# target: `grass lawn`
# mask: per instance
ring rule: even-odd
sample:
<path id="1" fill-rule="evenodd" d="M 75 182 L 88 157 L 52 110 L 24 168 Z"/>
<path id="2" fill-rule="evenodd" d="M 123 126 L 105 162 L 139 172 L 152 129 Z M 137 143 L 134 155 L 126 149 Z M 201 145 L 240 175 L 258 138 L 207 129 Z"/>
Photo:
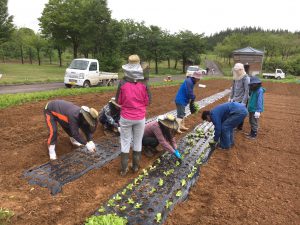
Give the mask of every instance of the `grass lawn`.
<path id="1" fill-rule="evenodd" d="M 6 64 L 0 63 L 0 71 L 3 75 L 0 80 L 0 84 L 11 84 L 24 83 L 26 84 L 40 82 L 63 82 L 66 67 L 60 67 L 57 65 L 43 65 L 39 66 L 36 64 L 26 64 L 4 63 Z"/>

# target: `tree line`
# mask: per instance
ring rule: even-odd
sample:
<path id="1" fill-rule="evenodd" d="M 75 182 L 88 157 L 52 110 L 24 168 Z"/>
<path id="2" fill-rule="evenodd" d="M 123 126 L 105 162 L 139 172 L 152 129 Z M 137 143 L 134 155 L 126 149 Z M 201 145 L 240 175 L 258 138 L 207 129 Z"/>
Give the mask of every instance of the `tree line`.
<path id="1" fill-rule="evenodd" d="M 299 54 L 299 32 L 294 33 L 283 30 L 271 31 L 258 28 L 247 27 L 234 29 L 228 29 L 207 37 L 187 30 L 173 34 L 154 25 L 146 26 L 144 22 L 136 22 L 132 20 L 124 20 L 118 21 L 111 18 L 111 12 L 107 6 L 107 0 L 50 0 L 46 5 L 39 20 L 40 32 L 35 32 L 28 28 L 16 28 L 13 24 L 13 17 L 7 14 L 7 0 L 0 0 L 0 56 L 3 62 L 7 59 L 18 59 L 23 64 L 25 57 L 31 64 L 35 59 L 40 65 L 46 56 L 52 64 L 53 57 L 57 58 L 60 66 L 62 66 L 63 56 L 66 52 L 72 52 L 73 59 L 79 56 L 96 58 L 100 61 L 101 70 L 118 71 L 121 65 L 130 54 L 139 54 L 143 61 L 154 62 L 155 73 L 158 73 L 158 62 L 167 60 L 169 69 L 172 61 L 177 69 L 178 61 L 182 62 L 182 71 L 185 72 L 186 65 L 190 63 L 199 63 L 199 55 L 211 51 L 230 63 L 231 54 L 233 50 L 249 46 L 265 51 L 266 62 L 280 56 L 282 61 L 287 61 L 292 57 Z"/>

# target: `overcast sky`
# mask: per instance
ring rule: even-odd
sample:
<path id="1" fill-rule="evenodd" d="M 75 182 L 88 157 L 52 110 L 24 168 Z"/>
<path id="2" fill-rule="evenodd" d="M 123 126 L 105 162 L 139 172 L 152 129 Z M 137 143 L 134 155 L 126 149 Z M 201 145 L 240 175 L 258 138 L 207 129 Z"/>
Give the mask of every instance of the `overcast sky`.
<path id="1" fill-rule="evenodd" d="M 219 0 L 208 0 L 204 1 L 200 0 L 108 0 L 108 7 L 112 12 L 112 17 L 117 20 L 124 19 L 132 19 L 137 22 L 144 21 L 147 26 L 151 25 L 155 25 L 172 33 L 182 30 L 189 30 L 195 33 L 204 33 L 208 35 L 218 32 L 227 28 L 234 28 L 246 26 L 258 26 L 264 29 L 286 29 L 293 32 L 300 31 L 300 0 Z M 37 31 L 39 30 L 38 22 L 37 18 L 40 17 L 44 7 L 48 0 L 8 0 L 8 10 L 9 14 L 14 16 L 14 24 L 18 27 L 27 27 Z"/>

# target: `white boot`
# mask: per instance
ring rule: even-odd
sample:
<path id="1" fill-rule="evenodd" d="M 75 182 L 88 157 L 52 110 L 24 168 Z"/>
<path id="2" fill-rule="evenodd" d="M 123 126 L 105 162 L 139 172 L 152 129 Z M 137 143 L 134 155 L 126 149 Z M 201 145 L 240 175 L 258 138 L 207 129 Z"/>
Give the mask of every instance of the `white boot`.
<path id="1" fill-rule="evenodd" d="M 56 160 L 57 158 L 55 150 L 55 145 L 49 145 L 48 150 L 49 148 L 49 152 L 50 160 Z"/>
<path id="2" fill-rule="evenodd" d="M 180 118 L 176 118 L 176 122 L 177 120 L 179 127 L 178 125 L 177 133 L 181 134 L 184 133 L 180 130 L 182 125 L 181 126 L 182 122 L 182 119 Z"/>
<path id="3" fill-rule="evenodd" d="M 72 137 L 70 137 L 70 140 L 72 144 L 78 147 L 82 146 L 82 144 L 77 141 Z"/>

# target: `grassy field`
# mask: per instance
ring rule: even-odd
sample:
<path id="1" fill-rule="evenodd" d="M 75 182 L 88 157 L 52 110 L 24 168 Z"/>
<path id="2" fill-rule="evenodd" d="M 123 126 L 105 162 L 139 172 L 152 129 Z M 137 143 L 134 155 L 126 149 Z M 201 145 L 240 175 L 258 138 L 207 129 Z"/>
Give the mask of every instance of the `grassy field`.
<path id="1" fill-rule="evenodd" d="M 21 83 L 19 84 L 25 83 L 25 84 L 41 82 L 62 82 L 64 77 L 65 69 L 65 67 L 60 67 L 56 65 L 43 65 L 39 66 L 36 64 L 23 64 L 7 63 L 5 64 L 1 63 L 0 66 L 0 71 L 3 75 L 1 79 L 0 80 L 0 84 L 16 84 Z"/>

